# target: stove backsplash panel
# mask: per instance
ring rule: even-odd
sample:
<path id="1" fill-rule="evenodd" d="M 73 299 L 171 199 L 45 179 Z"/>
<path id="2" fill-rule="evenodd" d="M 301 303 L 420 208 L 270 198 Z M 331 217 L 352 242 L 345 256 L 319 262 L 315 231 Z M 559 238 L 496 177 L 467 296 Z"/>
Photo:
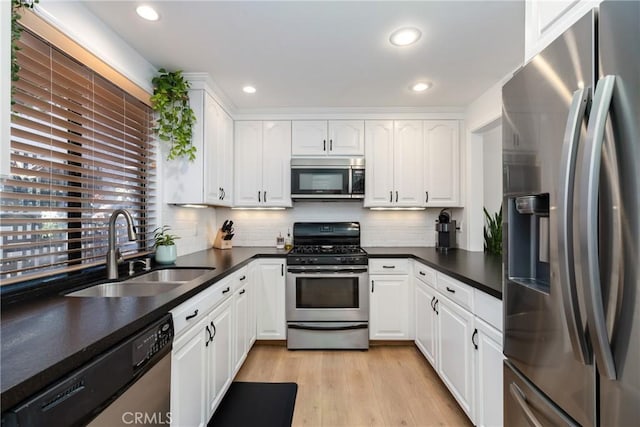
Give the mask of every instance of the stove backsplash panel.
<path id="1" fill-rule="evenodd" d="M 360 221 L 361 225 L 361 243 L 363 247 L 372 246 L 435 246 L 435 221 L 441 209 L 429 209 L 422 211 L 374 211 L 362 208 L 360 203 L 347 202 L 343 203 L 335 202 L 320 203 L 316 202 L 296 202 L 293 209 L 276 211 L 262 210 L 235 210 L 224 208 L 216 208 L 219 227 L 225 219 L 233 219 L 235 234 L 233 241 L 234 246 L 275 246 L 277 233 L 286 236 L 287 230 L 291 230 L 294 222 Z M 452 209 L 453 217 L 463 219 L 463 209 Z"/>

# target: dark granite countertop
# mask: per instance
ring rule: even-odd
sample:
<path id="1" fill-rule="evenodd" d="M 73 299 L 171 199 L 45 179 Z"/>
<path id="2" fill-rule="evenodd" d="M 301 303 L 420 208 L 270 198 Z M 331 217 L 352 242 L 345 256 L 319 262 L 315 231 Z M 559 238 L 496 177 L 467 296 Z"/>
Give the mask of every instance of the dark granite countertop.
<path id="1" fill-rule="evenodd" d="M 179 257 L 176 263 L 176 267 L 201 267 L 216 268 L 198 279 L 187 283 L 168 293 L 149 297 L 98 298 L 75 298 L 56 295 L 25 302 L 10 304 L 3 308 L 0 319 L 0 333 L 2 341 L 0 382 L 1 390 L 1 407 L 6 410 L 102 353 L 112 346 L 156 320 L 181 303 L 247 264 L 250 260 L 259 257 L 285 257 L 287 252 L 269 247 L 238 247 L 231 250 L 210 249 Z M 434 248 L 422 247 L 379 247 L 365 248 L 371 257 L 404 257 L 413 258 L 501 299 L 501 266 L 500 259 L 458 249 L 447 254 L 440 254 Z"/>
<path id="2" fill-rule="evenodd" d="M 148 297 L 92 298 L 67 297 L 59 295 L 4 306 L 0 318 L 1 352 L 0 379 L 2 409 L 6 410 L 100 354 L 118 342 L 156 320 L 181 303 L 248 263 L 254 257 L 284 257 L 287 252 L 267 247 L 245 247 L 226 250 L 211 249 L 179 257 L 176 263 L 177 267 L 215 267 L 198 280 L 188 282 L 172 291 L 161 295 Z"/>
<path id="3" fill-rule="evenodd" d="M 435 269 L 497 298 L 502 299 L 502 260 L 500 256 L 487 255 L 482 252 L 472 252 L 461 249 L 454 249 L 444 253 L 439 252 L 433 247 L 364 247 L 371 258 L 413 258 Z"/>

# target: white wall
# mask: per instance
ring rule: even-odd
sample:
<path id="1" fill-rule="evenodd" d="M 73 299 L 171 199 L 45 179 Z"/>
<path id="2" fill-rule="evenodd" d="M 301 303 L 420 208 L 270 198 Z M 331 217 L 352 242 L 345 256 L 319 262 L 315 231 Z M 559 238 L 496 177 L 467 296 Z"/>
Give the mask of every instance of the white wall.
<path id="1" fill-rule="evenodd" d="M 502 201 L 502 139 L 502 126 L 497 126 L 492 129 L 482 134 L 483 162 L 483 206 L 492 214 L 500 209 Z"/>
<path id="2" fill-rule="evenodd" d="M 275 211 L 238 210 L 223 208 L 217 208 L 217 216 L 218 228 L 227 219 L 234 220 L 235 234 L 232 243 L 236 246 L 274 246 L 279 232 L 286 237 L 287 229 L 291 230 L 294 222 L 325 221 L 359 221 L 361 225 L 361 246 L 435 246 L 435 221 L 441 209 L 429 209 L 422 211 L 379 211 L 362 208 L 362 202 L 294 202 L 294 209 Z M 452 209 L 453 220 L 462 216 L 462 209 Z"/>

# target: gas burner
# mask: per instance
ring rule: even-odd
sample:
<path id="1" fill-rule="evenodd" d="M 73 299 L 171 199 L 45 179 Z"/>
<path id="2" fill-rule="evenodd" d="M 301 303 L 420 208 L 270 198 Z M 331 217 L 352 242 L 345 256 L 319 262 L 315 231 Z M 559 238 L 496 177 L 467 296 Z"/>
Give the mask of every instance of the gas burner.
<path id="1" fill-rule="evenodd" d="M 343 223 L 295 223 L 293 231 L 294 247 L 289 254 L 287 261 L 289 265 L 343 265 L 347 264 L 362 265 L 367 265 L 367 254 L 360 246 L 360 224 L 356 222 L 345 222 Z"/>

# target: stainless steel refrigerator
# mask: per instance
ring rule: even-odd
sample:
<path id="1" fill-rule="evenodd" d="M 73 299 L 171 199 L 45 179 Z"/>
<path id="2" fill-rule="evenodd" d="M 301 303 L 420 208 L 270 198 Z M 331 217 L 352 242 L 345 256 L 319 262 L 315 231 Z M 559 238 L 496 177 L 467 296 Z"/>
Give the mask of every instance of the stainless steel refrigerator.
<path id="1" fill-rule="evenodd" d="M 640 1 L 604 1 L 522 68 L 503 86 L 504 238 L 504 355 L 504 422 L 506 426 L 640 426 L 640 10 Z"/>

